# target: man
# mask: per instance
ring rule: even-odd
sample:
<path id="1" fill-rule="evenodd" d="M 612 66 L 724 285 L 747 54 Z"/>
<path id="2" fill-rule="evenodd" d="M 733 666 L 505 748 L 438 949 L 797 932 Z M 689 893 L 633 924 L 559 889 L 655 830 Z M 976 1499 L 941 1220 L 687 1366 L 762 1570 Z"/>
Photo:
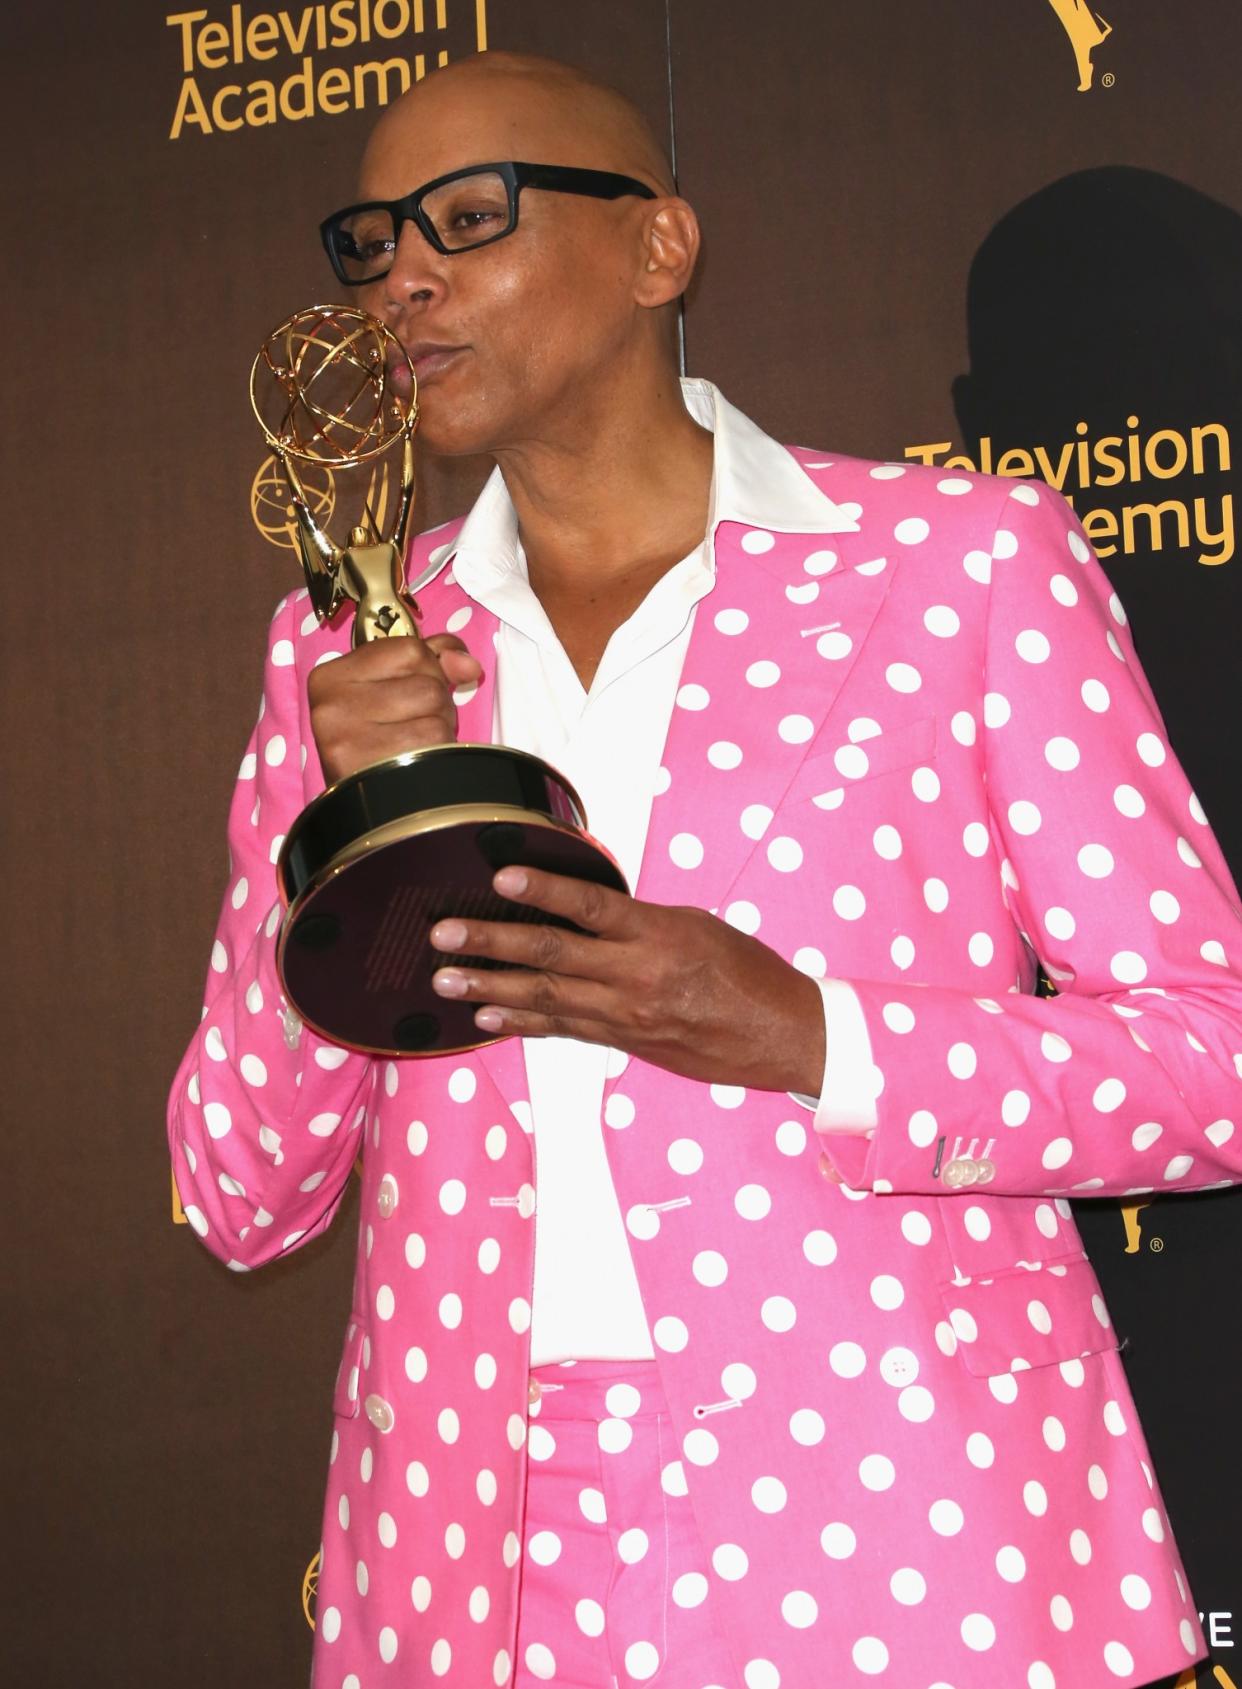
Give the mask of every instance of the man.
<path id="1" fill-rule="evenodd" d="M 348 629 L 319 630 L 301 593 L 277 611 L 262 712 L 233 802 L 232 867 L 203 1021 L 176 1083 L 169 1117 L 177 1178 L 190 1220 L 210 1248 L 241 1270 L 277 1257 L 327 1226 L 365 1143 L 358 1277 L 336 1395 L 315 1651 L 319 1689 L 425 1683 L 798 1689 L 878 1677 L 903 1689 L 1057 1689 L 1150 1681 L 1204 1651 L 1103 1305 L 1068 1209 L 1069 1193 L 1199 1187 L 1235 1177 L 1242 1029 L 1235 891 L 1135 661 L 1122 613 L 1066 506 L 1047 488 L 785 451 L 701 383 L 677 384 L 673 317 L 698 253 L 697 225 L 641 120 L 619 98 L 560 66 L 490 54 L 429 78 L 383 117 L 365 157 L 358 203 L 325 225 L 334 264 L 414 358 L 428 448 L 493 455 L 499 469 L 464 525 L 415 542 L 409 566 L 433 638 L 348 649 Z M 442 921 L 438 985 L 502 1040 L 469 1056 L 377 1063 L 317 1039 L 286 1010 L 275 970 L 272 859 L 288 823 L 325 780 L 419 743 L 495 738 L 544 754 L 583 789 L 593 829 L 621 860 L 635 898 L 509 869 L 496 878 L 503 894 L 586 930 Z M 486 953 L 522 964 L 498 975 L 454 962 Z M 1036 996 L 1037 957 L 1060 995 Z"/>

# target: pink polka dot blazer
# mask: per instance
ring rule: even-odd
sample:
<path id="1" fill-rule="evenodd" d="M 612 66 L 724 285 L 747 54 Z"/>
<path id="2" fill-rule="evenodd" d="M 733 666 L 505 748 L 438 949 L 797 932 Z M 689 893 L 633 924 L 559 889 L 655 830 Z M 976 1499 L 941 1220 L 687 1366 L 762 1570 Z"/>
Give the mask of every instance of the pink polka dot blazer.
<path id="1" fill-rule="evenodd" d="M 880 1087 L 874 1136 L 820 1136 L 789 1097 L 681 1080 L 640 1062 L 614 1062 L 605 1105 L 607 1149 L 677 1435 L 665 1482 L 687 1485 L 713 1572 L 710 1596 L 737 1669 L 728 1689 L 812 1689 L 877 1680 L 899 1689 L 1066 1689 L 1146 1683 L 1201 1654 L 1201 1638 L 1101 1295 L 1066 1201 L 1073 1194 L 1207 1187 L 1237 1177 L 1242 1076 L 1239 904 L 1218 847 L 1174 757 L 1127 633 L 1125 616 L 1064 501 L 1042 486 L 797 454 L 796 459 L 855 525 L 829 537 L 719 527 L 716 586 L 699 608 L 668 737 L 638 896 L 719 910 L 805 970 L 852 981 L 863 1003 Z M 274 854 L 290 820 L 323 783 L 307 721 L 305 673 L 349 637 L 320 630 L 299 592 L 273 621 L 264 707 L 242 767 L 231 814 L 232 867 L 200 1026 L 177 1078 L 169 1114 L 176 1177 L 191 1225 L 237 1271 L 277 1258 L 329 1225 L 359 1151 L 365 1151 L 356 1284 L 335 1397 L 313 1681 L 322 1689 L 486 1688 L 511 1682 L 529 1409 L 527 1379 L 536 1176 L 520 1046 L 512 1039 L 467 1057 L 376 1064 L 289 1025 L 274 968 Z M 494 625 L 448 572 L 420 595 L 429 629 L 451 623 L 486 658 Z M 490 739 L 491 684 L 461 704 L 461 738 Z M 420 571 L 444 532 L 415 543 L 411 572 Z M 1036 997 L 1037 957 L 1059 994 Z"/>

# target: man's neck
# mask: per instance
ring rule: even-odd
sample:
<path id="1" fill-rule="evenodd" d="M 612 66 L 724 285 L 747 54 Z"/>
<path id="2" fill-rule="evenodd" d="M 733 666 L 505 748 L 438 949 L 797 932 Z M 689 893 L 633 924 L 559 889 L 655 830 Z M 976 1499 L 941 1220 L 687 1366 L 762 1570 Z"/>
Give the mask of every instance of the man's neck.
<path id="1" fill-rule="evenodd" d="M 610 402 L 571 435 L 553 442 L 540 441 L 497 455 L 516 512 L 530 583 L 586 688 L 613 631 L 631 615 L 661 576 L 702 542 L 706 528 L 713 462 L 713 437 L 689 416 L 677 381 L 672 375 L 667 381 L 647 390 L 639 407 Z"/>

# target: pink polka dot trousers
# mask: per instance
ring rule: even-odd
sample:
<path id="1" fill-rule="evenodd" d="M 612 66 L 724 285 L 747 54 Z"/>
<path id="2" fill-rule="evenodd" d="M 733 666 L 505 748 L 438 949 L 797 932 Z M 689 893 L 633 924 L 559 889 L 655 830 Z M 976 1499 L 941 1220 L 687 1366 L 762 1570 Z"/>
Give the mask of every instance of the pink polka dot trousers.
<path id="1" fill-rule="evenodd" d="M 707 1562 L 687 1494 L 679 1452 L 654 1362 L 583 1361 L 537 1368 L 533 1373 L 526 1518 L 514 1689 L 555 1682 L 559 1689 L 630 1689 L 657 1683 L 661 1689 L 731 1689 L 737 1679 L 708 1602 Z"/>

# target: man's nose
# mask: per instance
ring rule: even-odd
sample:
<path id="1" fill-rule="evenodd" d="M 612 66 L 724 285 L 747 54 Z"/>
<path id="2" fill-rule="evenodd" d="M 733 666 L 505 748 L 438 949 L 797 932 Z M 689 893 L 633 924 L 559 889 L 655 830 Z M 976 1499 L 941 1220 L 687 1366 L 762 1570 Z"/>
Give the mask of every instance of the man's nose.
<path id="1" fill-rule="evenodd" d="M 377 291 L 383 304 L 385 316 L 396 317 L 412 306 L 425 306 L 445 291 L 447 279 L 445 269 L 447 260 L 433 248 L 413 221 L 407 220 L 402 223 L 398 236 L 392 267 L 377 285 Z"/>

